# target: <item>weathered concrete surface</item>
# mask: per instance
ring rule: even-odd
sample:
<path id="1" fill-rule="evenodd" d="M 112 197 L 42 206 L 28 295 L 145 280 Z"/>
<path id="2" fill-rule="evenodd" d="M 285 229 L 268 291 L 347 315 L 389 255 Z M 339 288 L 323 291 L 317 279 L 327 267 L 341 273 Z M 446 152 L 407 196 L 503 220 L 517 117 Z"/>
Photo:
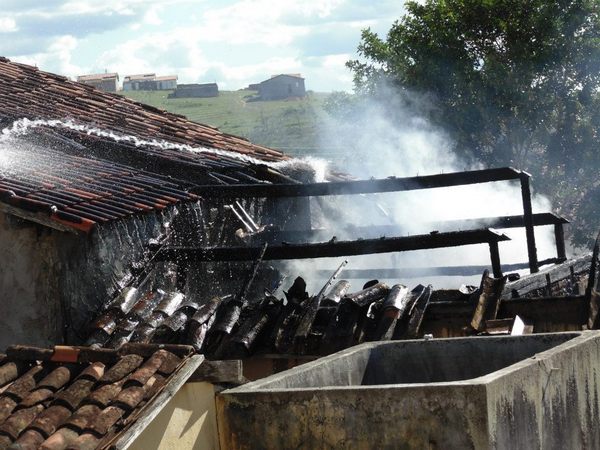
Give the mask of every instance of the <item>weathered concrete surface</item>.
<path id="1" fill-rule="evenodd" d="M 446 339 L 365 344 L 241 387 L 225 391 L 216 397 L 221 448 L 305 448 L 488 449 L 527 449 L 600 448 L 599 397 L 600 332 L 585 332 L 509 337 Z"/>
<path id="2" fill-rule="evenodd" d="M 172 210 L 161 213 L 147 215 L 124 222 L 111 224 L 88 235 L 78 235 L 56 230 L 0 213 L 0 351 L 13 344 L 26 344 L 46 347 L 62 343 L 80 343 L 78 335 L 102 304 L 110 300 L 120 288 L 119 282 L 128 276 L 131 262 L 141 259 L 143 250 L 149 239 L 158 236 L 162 230 L 163 222 L 171 219 Z"/>
<path id="3" fill-rule="evenodd" d="M 45 346 L 61 342 L 62 336 L 62 318 L 60 304 L 58 298 L 57 259 L 54 232 L 33 224 L 29 224 L 0 213 L 0 348 L 17 343 Z"/>

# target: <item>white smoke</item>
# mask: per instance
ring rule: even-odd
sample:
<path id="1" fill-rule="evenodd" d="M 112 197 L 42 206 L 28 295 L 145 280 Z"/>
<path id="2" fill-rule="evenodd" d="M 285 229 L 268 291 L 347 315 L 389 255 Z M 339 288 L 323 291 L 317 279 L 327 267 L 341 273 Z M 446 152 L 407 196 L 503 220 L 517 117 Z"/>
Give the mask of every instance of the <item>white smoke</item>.
<path id="1" fill-rule="evenodd" d="M 322 146 L 334 165 L 360 179 L 415 176 L 481 169 L 481 165 L 461 161 L 455 154 L 454 144 L 444 132 L 436 128 L 399 102 L 392 117 L 386 108 L 373 102 L 366 104 L 357 112 L 347 115 L 343 121 L 332 119 L 323 126 Z M 430 222 L 524 214 L 519 181 L 514 181 L 422 190 L 385 194 L 322 198 L 321 202 L 330 206 L 322 224 L 340 239 L 366 237 L 343 233 L 342 229 L 348 226 L 369 226 L 394 224 L 402 228 L 403 235 L 426 234 L 434 230 Z M 482 244 L 445 249 L 350 257 L 347 269 L 413 268 L 420 267 L 490 265 L 490 258 L 488 244 Z M 310 285 L 311 292 L 318 291 L 322 282 L 314 271 L 326 269 L 333 271 L 339 264 L 339 259 L 306 261 L 296 261 L 286 264 L 289 275 L 302 274 Z M 513 240 L 500 243 L 501 262 L 505 264 L 527 262 L 527 248 L 524 228 L 502 230 Z M 478 276 L 472 277 L 420 277 L 415 280 L 385 280 L 392 283 L 401 282 L 405 284 L 432 283 L 436 288 L 457 287 L 462 283 L 478 284 Z M 535 234 L 539 260 L 556 256 L 553 231 L 551 227 L 536 227 Z M 533 199 L 533 212 L 551 212 L 551 202 L 546 198 L 536 194 Z M 352 289 L 360 289 L 360 281 L 354 281 Z"/>

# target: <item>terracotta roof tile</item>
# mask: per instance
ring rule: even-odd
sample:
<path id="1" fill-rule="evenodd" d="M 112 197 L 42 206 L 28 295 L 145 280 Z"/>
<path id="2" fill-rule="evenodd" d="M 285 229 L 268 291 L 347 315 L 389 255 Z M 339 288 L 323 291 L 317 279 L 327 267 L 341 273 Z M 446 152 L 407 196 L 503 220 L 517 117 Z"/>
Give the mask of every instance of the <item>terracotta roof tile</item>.
<path id="1" fill-rule="evenodd" d="M 97 224 L 128 217 L 141 212 L 162 209 L 177 202 L 196 200 L 196 196 L 181 190 L 177 184 L 149 174 L 142 170 L 110 162 L 69 155 L 43 148 L 37 148 L 33 163 L 12 167 L 10 173 L 4 174 L 0 171 L 0 202 L 32 212 L 47 214 L 49 221 L 88 232 Z M 26 161 L 31 157 L 23 150 L 16 150 L 9 153 L 16 159 Z"/>
<path id="2" fill-rule="evenodd" d="M 0 58 L 0 98 L 3 104 L 3 113 L 34 118 L 58 119 L 63 118 L 76 118 L 83 122 L 108 129 L 132 132 L 131 128 L 119 126 L 124 121 L 140 124 L 140 132 L 145 136 L 203 147 L 228 149 L 255 155 L 260 159 L 275 161 L 286 157 L 281 152 L 252 144 L 248 141 L 219 131 L 215 128 L 190 121 L 181 116 L 163 111 L 128 99 L 119 95 L 102 92 L 90 86 L 70 81 L 64 77 L 50 73 L 41 71 L 34 67 L 12 62 L 5 58 Z M 155 130 L 171 129 L 170 132 L 159 131 L 155 133 L 146 133 L 150 126 Z M 102 113 L 103 119 L 98 121 L 98 113 Z M 28 85 L 28 89 L 20 88 Z"/>
<path id="3" fill-rule="evenodd" d="M 64 77 L 41 71 L 31 66 L 14 63 L 0 56 L 0 127 L 9 126 L 19 119 L 38 120 L 59 120 L 63 124 L 45 125 L 35 129 L 32 140 L 43 141 L 40 151 L 21 153 L 15 159 L 29 163 L 34 152 L 36 164 L 22 164 L 12 168 L 9 174 L 0 171 L 0 203 L 10 205 L 9 212 L 15 213 L 14 208 L 28 212 L 25 218 L 58 228 L 88 232 L 97 225 L 128 218 L 135 214 L 164 209 L 178 202 L 198 200 L 186 191 L 194 184 L 275 182 L 286 178 L 275 170 L 266 171 L 235 154 L 252 157 L 258 163 L 279 161 L 288 159 L 282 152 L 250 143 L 245 139 L 223 133 L 215 128 L 193 122 L 181 116 L 135 102 L 119 95 L 102 92 L 89 85 L 70 81 Z M 114 140 L 101 133 L 91 132 L 90 128 L 110 131 L 122 139 Z M 183 144 L 203 151 L 192 151 L 174 147 L 170 144 Z M 148 144 L 165 140 L 169 145 Z M 68 120 L 72 126 L 64 126 Z"/>
<path id="4" fill-rule="evenodd" d="M 147 402 L 163 389 L 191 354 L 191 347 L 181 346 L 141 346 L 129 345 L 120 350 L 95 350 L 83 347 L 72 348 L 70 354 L 67 348 L 50 350 L 16 346 L 9 349 L 8 356 L 0 367 L 0 372 L 10 373 L 13 380 L 0 393 L 0 447 L 56 449 L 102 447 L 142 416 Z"/>

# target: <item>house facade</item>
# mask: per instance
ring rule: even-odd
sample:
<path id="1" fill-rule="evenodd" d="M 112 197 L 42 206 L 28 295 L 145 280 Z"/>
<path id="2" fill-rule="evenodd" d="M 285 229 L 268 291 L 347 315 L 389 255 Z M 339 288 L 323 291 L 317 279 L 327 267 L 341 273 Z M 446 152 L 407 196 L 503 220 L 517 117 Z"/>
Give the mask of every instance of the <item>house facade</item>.
<path id="1" fill-rule="evenodd" d="M 95 87 L 105 92 L 117 92 L 118 86 L 119 77 L 117 73 L 105 73 L 101 74 L 94 74 L 78 76 L 77 79 L 78 82 L 90 85 Z"/>
<path id="2" fill-rule="evenodd" d="M 306 96 L 306 92 L 304 78 L 299 74 L 281 74 L 277 75 L 274 75 L 269 79 L 257 84 L 251 85 L 250 88 L 255 88 L 258 92 L 260 100 L 280 100 L 290 98 L 301 98 Z"/>
<path id="3" fill-rule="evenodd" d="M 169 98 L 204 98 L 217 97 L 219 94 L 219 89 L 217 83 L 206 83 L 202 84 L 195 83 L 191 84 L 179 84 L 174 92 L 169 95 Z"/>
<path id="4" fill-rule="evenodd" d="M 177 88 L 177 75 L 158 76 L 154 73 L 149 73 L 145 74 L 138 74 L 125 76 L 123 82 L 123 91 L 143 91 L 166 90 L 172 90 Z"/>

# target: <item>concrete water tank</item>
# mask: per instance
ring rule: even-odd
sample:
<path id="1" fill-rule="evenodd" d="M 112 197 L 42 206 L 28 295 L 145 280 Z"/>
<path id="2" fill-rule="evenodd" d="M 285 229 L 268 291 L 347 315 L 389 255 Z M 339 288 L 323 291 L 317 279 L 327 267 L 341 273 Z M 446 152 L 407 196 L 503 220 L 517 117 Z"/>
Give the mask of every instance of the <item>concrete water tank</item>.
<path id="1" fill-rule="evenodd" d="M 600 333 L 587 331 L 523 336 L 483 337 L 383 342 L 364 344 L 240 387 L 222 392 L 217 398 L 218 423 L 221 448 L 256 449 L 340 448 L 389 449 L 561 449 L 600 448 L 599 394 L 600 372 Z"/>

